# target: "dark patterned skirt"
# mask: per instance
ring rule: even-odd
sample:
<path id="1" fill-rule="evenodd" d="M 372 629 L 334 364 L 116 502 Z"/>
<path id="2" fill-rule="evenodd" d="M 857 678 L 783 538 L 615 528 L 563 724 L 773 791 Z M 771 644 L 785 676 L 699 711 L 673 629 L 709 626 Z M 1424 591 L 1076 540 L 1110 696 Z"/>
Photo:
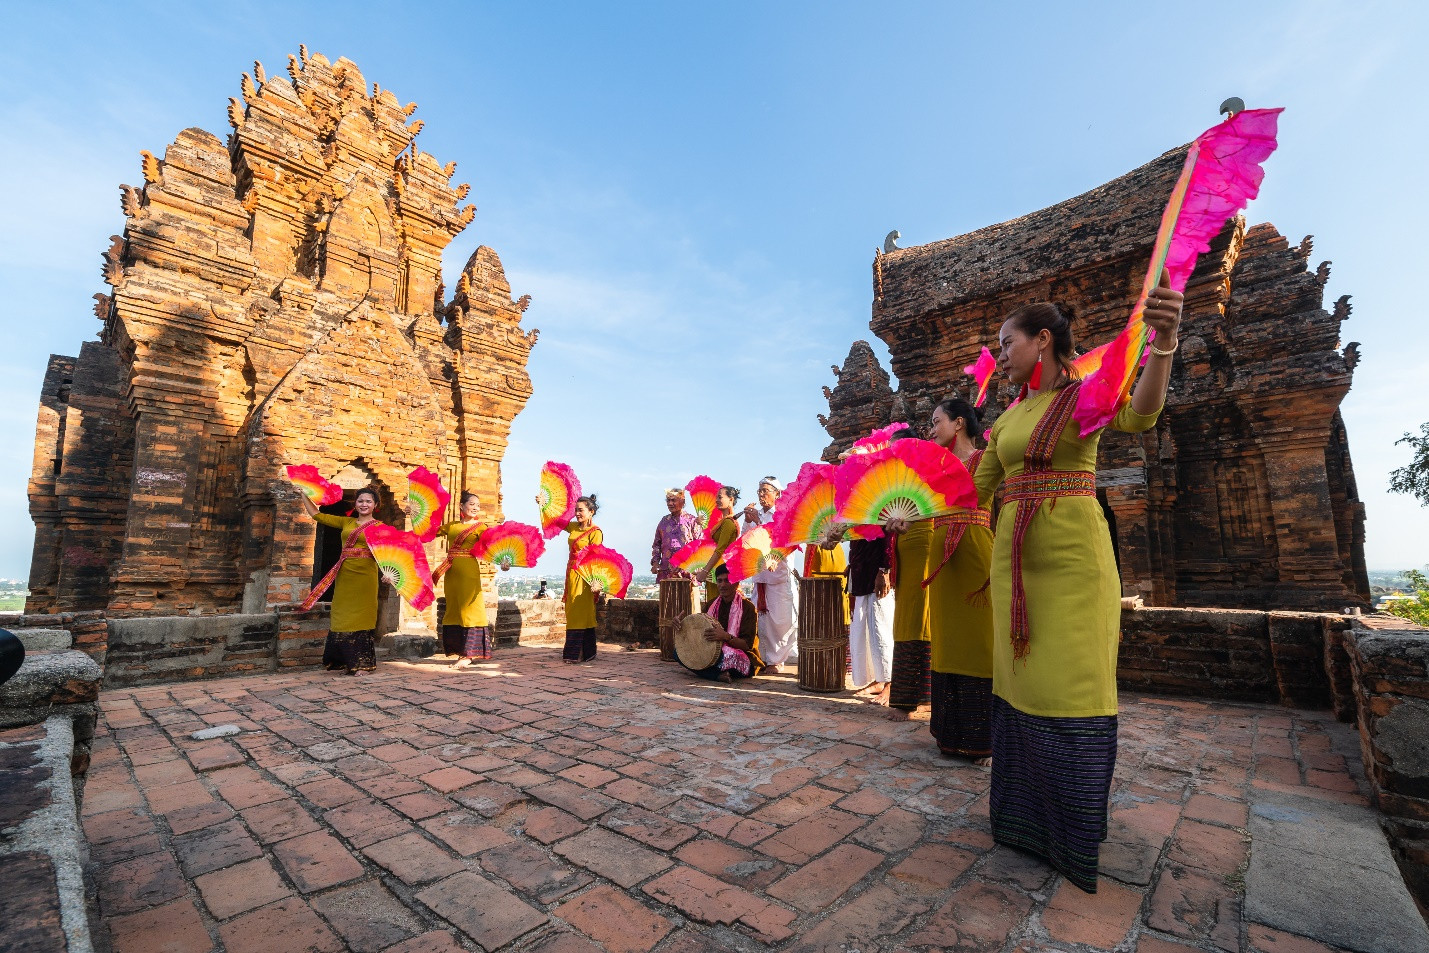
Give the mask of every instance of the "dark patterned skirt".
<path id="1" fill-rule="evenodd" d="M 714 680 L 719 678 L 721 673 L 728 672 L 732 678 L 741 678 L 750 677 L 753 673 L 753 660 L 747 652 L 723 644 L 720 659 L 713 664 L 701 670 L 690 670 L 698 677 Z"/>
<path id="2" fill-rule="evenodd" d="M 920 640 L 894 642 L 889 707 L 911 711 L 928 702 L 931 689 L 931 647 L 929 642 Z"/>
<path id="3" fill-rule="evenodd" d="M 345 669 L 349 674 L 359 670 L 372 671 L 376 669 L 375 638 L 375 629 L 344 632 L 329 631 L 324 645 L 323 664 L 328 670 L 336 670 Z"/>
<path id="4" fill-rule="evenodd" d="M 993 699 L 993 758 L 990 806 L 992 830 L 996 841 L 1040 856 L 1078 888 L 1090 893 L 1096 893 L 1100 843 L 1107 837 L 1109 792 L 1117 753 L 1117 716 L 1054 718 L 1023 714 L 998 696 Z"/>
<path id="5" fill-rule="evenodd" d="M 462 657 L 486 660 L 492 658 L 492 649 L 488 627 L 484 626 L 467 627 L 458 625 L 443 625 L 441 632 L 444 655 L 448 656 L 457 655 Z"/>
<path id="6" fill-rule="evenodd" d="M 596 655 L 596 631 L 594 627 L 581 629 L 567 629 L 565 642 L 562 655 L 563 660 L 570 662 L 584 662 L 593 659 Z"/>
<path id="7" fill-rule="evenodd" d="M 932 672 L 931 711 L 930 730 L 943 753 L 973 759 L 988 757 L 992 751 L 991 723 L 992 719 L 992 679 L 946 673 Z"/>

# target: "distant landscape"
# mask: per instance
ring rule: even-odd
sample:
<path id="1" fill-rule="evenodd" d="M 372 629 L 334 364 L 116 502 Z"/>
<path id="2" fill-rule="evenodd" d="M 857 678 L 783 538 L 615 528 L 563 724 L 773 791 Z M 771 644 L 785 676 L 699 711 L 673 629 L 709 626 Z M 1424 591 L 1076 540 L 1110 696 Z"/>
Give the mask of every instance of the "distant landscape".
<path id="1" fill-rule="evenodd" d="M 5 579 L 0 579 L 0 611 L 9 612 L 23 610 L 25 599 L 28 593 L 25 584 L 19 580 Z"/>

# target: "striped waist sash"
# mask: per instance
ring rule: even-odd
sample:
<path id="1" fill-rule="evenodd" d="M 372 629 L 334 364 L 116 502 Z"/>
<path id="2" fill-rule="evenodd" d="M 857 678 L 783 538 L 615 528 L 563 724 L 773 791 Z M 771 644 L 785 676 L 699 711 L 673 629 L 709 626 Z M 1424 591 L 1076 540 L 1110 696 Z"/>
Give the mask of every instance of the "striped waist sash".
<path id="1" fill-rule="evenodd" d="M 934 529 L 947 528 L 941 560 L 938 565 L 922 583 L 922 587 L 926 589 L 952 557 L 967 530 L 971 526 L 979 526 L 991 529 L 991 515 L 989 511 L 979 509 L 970 511 L 961 511 L 936 517 L 933 522 Z"/>
<path id="2" fill-rule="evenodd" d="M 1012 596 L 1011 601 L 1011 625 L 1015 659 L 1025 657 L 1029 646 L 1030 627 L 1022 571 L 1022 554 L 1025 537 L 1033 518 L 1043 502 L 1063 497 L 1094 497 L 1096 493 L 1095 473 L 1084 471 L 1043 471 L 1023 474 L 1007 478 L 1003 484 L 1003 502 L 1020 501 L 1014 522 L 1011 555 Z"/>
<path id="3" fill-rule="evenodd" d="M 356 531 L 349 539 L 349 545 L 344 547 L 339 554 L 339 559 L 317 585 L 313 587 L 300 605 L 302 611 L 310 610 L 333 585 L 342 566 L 350 558 L 373 558 L 362 531 Z M 351 544 L 354 539 L 358 540 L 356 544 Z"/>
<path id="4" fill-rule="evenodd" d="M 449 551 L 447 555 L 432 574 L 433 579 L 439 579 L 451 566 L 455 559 L 476 559 L 478 558 L 472 550 L 460 550 L 458 551 Z"/>

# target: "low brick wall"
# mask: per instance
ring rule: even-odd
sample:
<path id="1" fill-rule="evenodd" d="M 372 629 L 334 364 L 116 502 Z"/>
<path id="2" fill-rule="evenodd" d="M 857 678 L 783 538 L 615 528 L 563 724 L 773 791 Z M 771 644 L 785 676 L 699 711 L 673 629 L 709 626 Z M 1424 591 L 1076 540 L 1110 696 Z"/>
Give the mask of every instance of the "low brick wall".
<path id="1" fill-rule="evenodd" d="M 658 646 L 659 601 L 650 599 L 606 599 L 598 609 L 597 639 L 603 642 L 632 645 Z"/>
<path id="2" fill-rule="evenodd" d="M 62 629 L 72 634 L 74 649 L 84 652 L 102 666 L 106 663 L 109 622 L 104 612 L 100 610 L 78 612 L 66 612 L 47 614 L 0 613 L 0 627 L 17 633 L 27 629 Z"/>
<path id="3" fill-rule="evenodd" d="M 565 634 L 565 613 L 563 601 L 558 599 L 541 599 L 537 600 L 503 600 L 497 603 L 493 641 L 496 648 L 521 645 L 539 645 L 562 644 Z"/>
<path id="4" fill-rule="evenodd" d="M 1429 906 L 1429 630 L 1377 619 L 1356 624 L 1342 638 L 1353 677 L 1363 760 L 1391 844 L 1406 881 L 1422 906 Z"/>

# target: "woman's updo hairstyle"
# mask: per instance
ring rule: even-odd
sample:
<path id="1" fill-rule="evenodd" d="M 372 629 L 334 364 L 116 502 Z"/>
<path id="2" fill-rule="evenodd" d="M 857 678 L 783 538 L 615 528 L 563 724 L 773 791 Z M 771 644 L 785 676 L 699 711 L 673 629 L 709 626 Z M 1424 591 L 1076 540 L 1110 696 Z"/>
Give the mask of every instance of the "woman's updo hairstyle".
<path id="1" fill-rule="evenodd" d="M 468 502 L 475 500 L 479 500 L 479 495 L 472 491 L 463 491 L 459 500 L 459 505 L 464 508 Z"/>
<path id="2" fill-rule="evenodd" d="M 1070 306 L 1057 302 L 1038 302 L 1019 307 L 1006 318 L 1020 331 L 1029 337 L 1035 337 L 1043 330 L 1049 331 L 1052 339 L 1054 355 L 1059 364 L 1072 376 L 1072 361 L 1077 356 L 1071 327 L 1076 316 Z"/>
<path id="3" fill-rule="evenodd" d="M 591 494 L 582 496 L 577 499 L 576 503 L 585 503 L 590 510 L 593 517 L 598 511 L 598 506 L 596 494 L 592 493 Z"/>
<path id="4" fill-rule="evenodd" d="M 970 439 L 976 441 L 983 431 L 979 416 L 976 410 L 967 400 L 957 397 L 945 400 L 936 406 L 949 421 L 956 419 L 963 419 L 965 432 Z"/>
<path id="5" fill-rule="evenodd" d="M 376 488 L 371 486 L 361 488 L 357 491 L 354 497 L 354 503 L 364 495 L 370 496 L 373 499 L 374 505 L 381 505 L 381 498 Z"/>
<path id="6" fill-rule="evenodd" d="M 732 503 L 737 503 L 740 497 L 740 490 L 734 486 L 725 485 L 720 488 L 720 492 L 729 496 Z"/>

